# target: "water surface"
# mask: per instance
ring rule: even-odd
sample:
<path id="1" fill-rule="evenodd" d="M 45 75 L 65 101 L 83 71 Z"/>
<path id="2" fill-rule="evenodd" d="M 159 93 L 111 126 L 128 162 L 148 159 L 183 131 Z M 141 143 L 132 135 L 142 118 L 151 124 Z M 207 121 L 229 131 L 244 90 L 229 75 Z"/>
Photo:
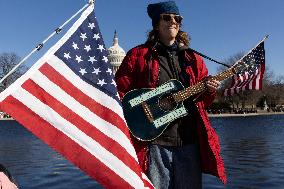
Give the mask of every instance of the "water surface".
<path id="1" fill-rule="evenodd" d="M 220 138 L 222 156 L 224 160 L 228 177 L 228 183 L 225 187 L 215 176 L 203 175 L 203 188 L 214 189 L 219 188 L 260 189 L 284 189 L 284 115 L 268 115 L 266 116 L 228 117 L 221 117 L 211 118 L 212 123 Z M 100 189 L 102 188 L 98 183 L 87 176 L 81 171 L 66 160 L 29 132 L 15 121 L 0 121 L 0 162 L 9 168 L 21 188 L 26 189 L 66 189 L 64 188 L 73 189 Z"/>

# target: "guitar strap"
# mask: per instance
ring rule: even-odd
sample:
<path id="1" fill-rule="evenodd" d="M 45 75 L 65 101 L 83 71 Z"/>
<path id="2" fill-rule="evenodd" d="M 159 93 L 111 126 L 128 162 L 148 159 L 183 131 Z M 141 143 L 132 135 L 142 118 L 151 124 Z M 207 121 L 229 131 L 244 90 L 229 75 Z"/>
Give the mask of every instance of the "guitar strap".
<path id="1" fill-rule="evenodd" d="M 150 72 L 151 68 L 151 64 L 150 66 L 153 57 L 152 53 L 153 53 L 155 49 L 158 44 L 158 42 L 155 42 L 155 43 L 150 50 L 149 54 L 149 58 L 147 62 L 148 70 L 148 83 L 150 86 L 151 82 L 151 70 Z"/>
<path id="2" fill-rule="evenodd" d="M 148 70 L 148 83 L 150 86 L 151 82 L 151 61 L 153 57 L 152 53 L 153 53 L 156 47 L 159 43 L 158 41 L 156 42 L 155 43 L 150 50 L 149 54 L 149 58 L 147 62 Z M 214 59 L 207 56 L 189 47 L 188 48 L 189 50 L 211 61 L 224 66 L 230 68 L 231 66 L 227 64 L 214 60 Z"/>
<path id="3" fill-rule="evenodd" d="M 201 56 L 204 58 L 205 58 L 218 64 L 225 66 L 229 68 L 232 67 L 230 65 L 217 61 L 201 53 L 193 49 L 189 48 L 188 49 Z"/>

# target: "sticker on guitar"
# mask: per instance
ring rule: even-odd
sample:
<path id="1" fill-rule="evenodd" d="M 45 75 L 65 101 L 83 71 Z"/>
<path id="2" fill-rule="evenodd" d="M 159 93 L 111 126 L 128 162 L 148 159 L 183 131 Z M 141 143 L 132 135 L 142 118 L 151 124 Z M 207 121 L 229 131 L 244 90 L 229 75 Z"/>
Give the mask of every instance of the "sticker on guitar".
<path id="1" fill-rule="evenodd" d="M 169 90 L 174 89 L 175 86 L 171 83 L 167 83 L 148 92 L 134 98 L 129 101 L 129 102 L 131 106 L 132 107 L 136 106 L 142 103 L 143 102 L 148 100 L 154 97 L 164 93 Z"/>

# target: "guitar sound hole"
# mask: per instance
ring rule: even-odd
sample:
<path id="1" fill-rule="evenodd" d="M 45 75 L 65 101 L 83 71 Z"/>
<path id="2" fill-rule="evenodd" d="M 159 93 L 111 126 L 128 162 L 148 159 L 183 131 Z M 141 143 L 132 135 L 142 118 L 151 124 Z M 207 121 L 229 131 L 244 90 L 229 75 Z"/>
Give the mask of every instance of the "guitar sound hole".
<path id="1" fill-rule="evenodd" d="M 176 108 L 177 104 L 172 96 L 162 96 L 159 100 L 159 106 L 162 110 L 166 111 L 170 111 Z"/>

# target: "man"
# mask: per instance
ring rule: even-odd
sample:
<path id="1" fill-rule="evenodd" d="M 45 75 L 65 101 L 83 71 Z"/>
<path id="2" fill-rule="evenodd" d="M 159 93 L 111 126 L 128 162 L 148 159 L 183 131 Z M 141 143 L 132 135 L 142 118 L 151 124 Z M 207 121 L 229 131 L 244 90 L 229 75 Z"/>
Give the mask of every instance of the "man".
<path id="1" fill-rule="evenodd" d="M 172 122 L 160 136 L 152 141 L 148 142 L 143 142 L 138 140 L 133 137 L 133 141 L 138 157 L 140 165 L 156 188 L 202 188 L 202 172 L 212 174 L 220 178 L 225 184 L 226 178 L 223 162 L 220 153 L 219 138 L 211 126 L 205 108 L 211 104 L 215 97 L 216 91 L 220 84 L 219 82 L 208 77 L 208 71 L 201 57 L 194 53 L 188 49 L 189 41 L 188 35 L 180 29 L 182 18 L 174 1 L 168 1 L 148 5 L 147 10 L 149 16 L 152 20 L 153 29 L 149 34 L 147 42 L 132 49 L 128 52 L 116 74 L 117 87 L 121 98 L 130 90 L 142 88 L 154 88 L 161 85 L 171 79 L 177 79 L 186 87 L 194 85 L 199 82 L 204 80 L 206 84 L 207 90 L 191 99 L 185 100 L 184 104 L 189 114 Z"/>

